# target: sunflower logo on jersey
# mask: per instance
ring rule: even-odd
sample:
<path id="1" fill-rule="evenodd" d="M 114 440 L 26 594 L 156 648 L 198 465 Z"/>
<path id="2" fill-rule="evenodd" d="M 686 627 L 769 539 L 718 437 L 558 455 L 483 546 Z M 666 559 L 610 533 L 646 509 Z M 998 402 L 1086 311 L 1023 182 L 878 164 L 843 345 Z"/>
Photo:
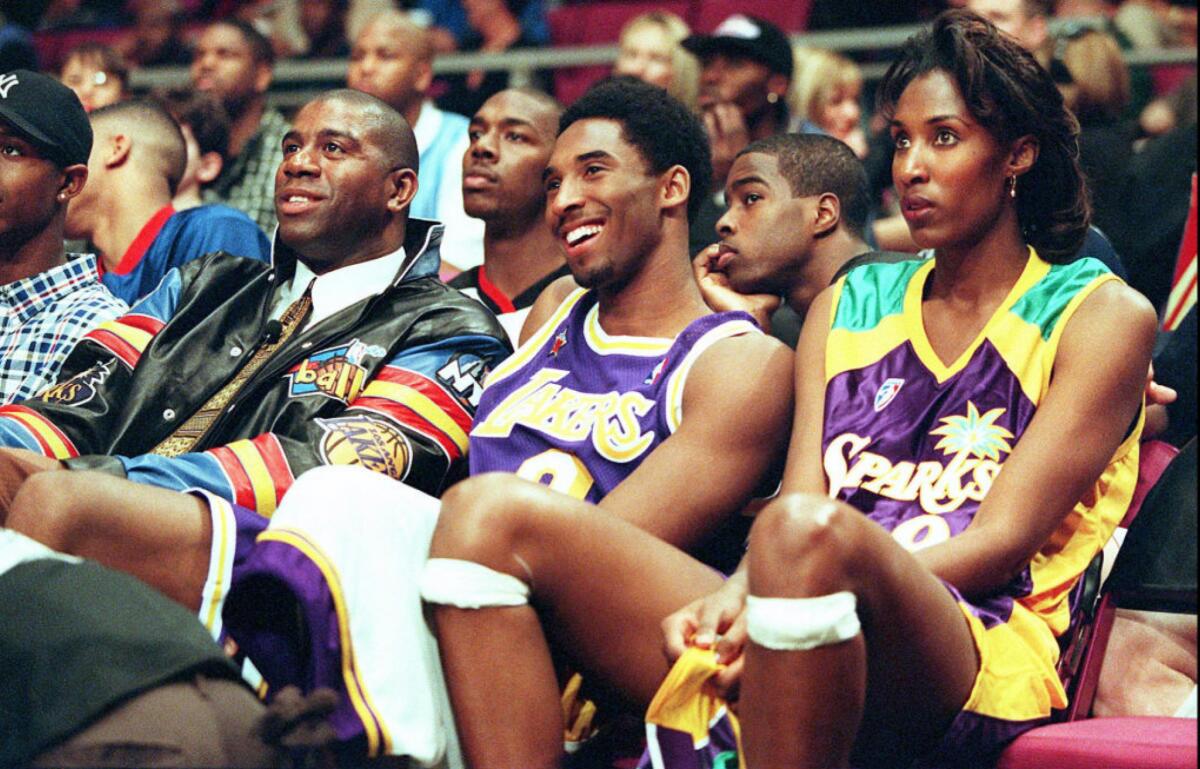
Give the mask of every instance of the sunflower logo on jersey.
<path id="1" fill-rule="evenodd" d="M 981 415 L 974 403 L 968 400 L 966 415 L 952 415 L 941 419 L 942 425 L 930 431 L 930 435 L 943 437 L 934 447 L 951 457 L 961 454 L 995 462 L 1001 462 L 1001 451 L 1007 454 L 1012 452 L 1010 441 L 1015 435 L 1010 431 L 994 422 L 1006 412 L 1004 408 L 994 408 Z"/>

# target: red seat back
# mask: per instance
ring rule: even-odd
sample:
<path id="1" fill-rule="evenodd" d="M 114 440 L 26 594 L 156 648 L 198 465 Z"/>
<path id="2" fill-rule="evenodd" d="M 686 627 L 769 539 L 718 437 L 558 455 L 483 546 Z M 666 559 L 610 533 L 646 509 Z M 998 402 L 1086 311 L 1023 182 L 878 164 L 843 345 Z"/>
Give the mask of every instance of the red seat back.
<path id="1" fill-rule="evenodd" d="M 806 29 L 812 0 L 790 0 L 784 3 L 777 0 L 698 0 L 694 26 L 697 31 L 707 33 L 715 29 L 725 18 L 736 13 L 759 17 L 775 24 L 785 32 L 792 33 L 800 32 Z"/>

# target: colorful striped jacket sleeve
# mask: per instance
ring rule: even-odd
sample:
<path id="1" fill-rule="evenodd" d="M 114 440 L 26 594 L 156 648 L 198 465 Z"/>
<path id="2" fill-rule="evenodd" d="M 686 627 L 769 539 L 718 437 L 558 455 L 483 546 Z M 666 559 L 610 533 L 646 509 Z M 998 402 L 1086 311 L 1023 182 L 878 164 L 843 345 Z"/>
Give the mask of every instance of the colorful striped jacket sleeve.
<path id="1" fill-rule="evenodd" d="M 467 436 L 486 372 L 507 354 L 507 349 L 494 337 L 466 334 L 402 351 L 383 366 L 346 408 L 335 417 L 312 419 L 296 434 L 265 433 L 204 451 L 168 458 L 152 455 L 119 458 L 131 480 L 173 489 L 202 488 L 266 516 L 272 513 L 296 477 L 306 470 L 322 464 L 358 464 L 432 494 L 439 494 L 453 465 L 467 454 Z"/>
<path id="2" fill-rule="evenodd" d="M 22 448 L 60 459 L 105 452 L 114 419 L 119 418 L 120 410 L 112 407 L 125 390 L 142 353 L 171 316 L 179 300 L 181 281 L 178 271 L 171 271 L 157 289 L 123 315 L 100 325 L 83 336 L 63 365 L 56 384 L 26 402 L 0 407 L 0 446 Z M 70 402 L 74 405 L 70 412 L 56 412 L 53 421 L 37 407 L 37 400 Z"/>

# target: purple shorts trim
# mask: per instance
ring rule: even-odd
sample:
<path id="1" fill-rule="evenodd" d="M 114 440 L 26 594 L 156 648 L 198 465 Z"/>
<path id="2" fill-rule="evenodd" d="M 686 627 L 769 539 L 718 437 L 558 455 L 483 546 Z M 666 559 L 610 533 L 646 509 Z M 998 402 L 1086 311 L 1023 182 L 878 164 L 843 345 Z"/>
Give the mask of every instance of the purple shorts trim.
<path id="1" fill-rule="evenodd" d="M 306 554 L 284 542 L 261 540 L 235 568 L 233 584 L 224 613 L 225 629 L 261 673 L 269 686 L 268 695 L 292 684 L 306 694 L 319 687 L 329 687 L 339 694 L 339 704 L 329 719 L 339 741 L 345 742 L 364 737 L 365 729 L 346 690 L 340 624 L 333 596 L 321 570 Z M 280 612 L 271 617 L 259 614 L 263 606 L 271 606 Z M 289 621 L 280 613 L 292 615 Z"/>

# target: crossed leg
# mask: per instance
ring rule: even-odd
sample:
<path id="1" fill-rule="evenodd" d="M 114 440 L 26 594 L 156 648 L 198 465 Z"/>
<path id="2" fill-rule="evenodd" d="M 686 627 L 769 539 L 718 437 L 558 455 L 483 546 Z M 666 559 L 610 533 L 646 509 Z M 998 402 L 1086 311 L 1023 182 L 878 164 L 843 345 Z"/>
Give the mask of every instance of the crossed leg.
<path id="1" fill-rule="evenodd" d="M 438 605 L 434 613 L 444 668 L 462 744 L 470 767 L 557 767 L 562 751 L 562 720 L 557 683 L 543 626 L 553 635 L 549 640 L 583 672 L 586 680 L 596 680 L 643 706 L 649 702 L 669 668 L 662 647 L 661 622 L 668 614 L 719 587 L 722 578 L 706 566 L 642 530 L 595 507 L 509 475 L 481 475 L 458 484 L 445 494 L 430 557 L 471 560 L 526 582 L 531 588 L 531 605 L 470 610 Z"/>
<path id="2" fill-rule="evenodd" d="M 193 611 L 199 609 L 210 562 L 213 523 L 205 499 L 138 483 L 101 473 L 52 469 L 28 475 L 15 491 L 5 525 L 57 551 L 91 559 L 137 577 Z"/>
<path id="3" fill-rule="evenodd" d="M 16 494 L 25 481 L 33 475 L 42 472 L 61 469 L 62 465 L 59 461 L 24 449 L 0 448 L 0 526 L 7 526 L 6 521 Z"/>
<path id="4" fill-rule="evenodd" d="M 750 537 L 749 594 L 760 597 L 805 598 L 847 591 L 855 594 L 862 631 L 852 639 L 803 651 L 777 651 L 749 642 L 746 648 L 739 714 L 743 724 L 743 746 L 749 767 L 813 766 L 834 767 L 849 765 L 852 750 L 858 766 L 900 766 L 934 747 L 969 697 L 979 666 L 973 638 L 958 604 L 947 588 L 884 530 L 857 510 L 820 496 L 790 495 L 775 502 L 758 515 Z"/>

